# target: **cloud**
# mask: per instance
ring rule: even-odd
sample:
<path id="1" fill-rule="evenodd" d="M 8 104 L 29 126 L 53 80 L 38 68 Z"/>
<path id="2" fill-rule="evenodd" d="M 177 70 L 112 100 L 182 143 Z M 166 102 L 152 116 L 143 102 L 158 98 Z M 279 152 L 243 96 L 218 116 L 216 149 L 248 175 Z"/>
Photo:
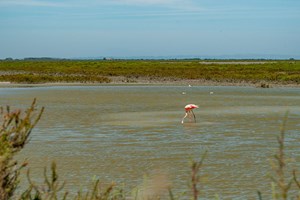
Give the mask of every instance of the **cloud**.
<path id="1" fill-rule="evenodd" d="M 28 6 L 45 7 L 60 7 L 65 6 L 65 4 L 57 2 L 42 1 L 36 0 L 0 0 L 0 6 Z"/>

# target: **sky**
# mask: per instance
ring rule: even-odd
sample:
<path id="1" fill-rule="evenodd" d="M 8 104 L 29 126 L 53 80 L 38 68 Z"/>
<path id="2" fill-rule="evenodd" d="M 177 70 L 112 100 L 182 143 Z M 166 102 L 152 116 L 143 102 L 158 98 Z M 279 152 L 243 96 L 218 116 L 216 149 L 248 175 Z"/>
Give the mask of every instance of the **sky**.
<path id="1" fill-rule="evenodd" d="M 0 60 L 8 57 L 15 58 L 38 57 L 73 58 L 99 58 L 103 57 L 126 58 L 153 57 L 163 57 L 238 58 L 295 58 L 300 59 L 300 0 L 294 0 L 84 0 L 0 0 Z"/>

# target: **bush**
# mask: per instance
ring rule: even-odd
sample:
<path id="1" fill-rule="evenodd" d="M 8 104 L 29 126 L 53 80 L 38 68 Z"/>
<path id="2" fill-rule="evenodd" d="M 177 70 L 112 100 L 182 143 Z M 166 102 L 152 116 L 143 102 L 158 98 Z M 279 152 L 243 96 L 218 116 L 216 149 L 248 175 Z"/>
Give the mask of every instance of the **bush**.
<path id="1" fill-rule="evenodd" d="M 35 106 L 36 102 L 35 99 L 32 104 L 26 111 L 24 114 L 19 110 L 14 111 L 10 111 L 10 107 L 6 106 L 6 112 L 1 106 L 1 114 L 3 117 L 0 122 L 1 122 L 0 135 L 0 173 L 0 199 L 4 200 L 8 199 L 13 196 L 15 190 L 19 182 L 18 177 L 19 179 L 20 170 L 27 164 L 25 163 L 20 164 L 22 165 L 18 165 L 17 161 L 13 159 L 14 155 L 22 149 L 28 141 L 28 137 L 29 137 L 32 130 L 35 126 L 39 120 L 43 112 L 44 108 L 41 109 L 37 114 L 37 116 L 33 116 L 36 112 Z"/>

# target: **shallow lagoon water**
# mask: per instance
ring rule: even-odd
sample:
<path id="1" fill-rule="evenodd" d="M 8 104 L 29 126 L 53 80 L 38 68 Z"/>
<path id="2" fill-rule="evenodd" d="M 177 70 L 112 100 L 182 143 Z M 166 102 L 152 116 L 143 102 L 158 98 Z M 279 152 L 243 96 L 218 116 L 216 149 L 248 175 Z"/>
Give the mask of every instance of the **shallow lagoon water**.
<path id="1" fill-rule="evenodd" d="M 224 199 L 252 199 L 257 198 L 257 190 L 261 191 L 265 197 L 271 194 L 271 181 L 269 177 L 271 169 L 270 160 L 276 152 L 278 146 L 276 140 L 285 113 L 289 110 L 289 117 L 286 130 L 286 153 L 295 160 L 292 165 L 299 169 L 300 150 L 299 146 L 300 138 L 300 88 L 276 88 L 266 89 L 247 87 L 221 87 L 149 86 L 57 86 L 53 87 L 0 88 L 0 105 L 10 105 L 14 108 L 27 108 L 35 96 L 38 101 L 38 107 L 45 106 L 45 111 L 41 120 L 31 135 L 31 140 L 18 156 L 19 161 L 28 158 L 32 176 L 35 181 L 41 181 L 43 168 L 50 165 L 53 160 L 57 163 L 61 180 L 67 180 L 66 187 L 71 193 L 88 186 L 94 177 L 98 178 L 104 183 L 116 182 L 120 185 L 125 184 L 125 188 L 129 191 L 134 187 L 143 183 L 144 174 L 164 173 L 172 184 L 174 193 L 179 194 L 185 191 L 189 192 L 190 164 L 191 160 L 200 158 L 204 152 L 208 151 L 202 171 L 203 177 L 201 181 L 201 196 L 209 200 L 217 195 Z M 181 120 L 184 115 L 184 106 L 190 102 L 200 106 L 195 112 L 198 122 L 181 124 Z M 26 186 L 26 179 L 22 179 L 22 187 Z"/>

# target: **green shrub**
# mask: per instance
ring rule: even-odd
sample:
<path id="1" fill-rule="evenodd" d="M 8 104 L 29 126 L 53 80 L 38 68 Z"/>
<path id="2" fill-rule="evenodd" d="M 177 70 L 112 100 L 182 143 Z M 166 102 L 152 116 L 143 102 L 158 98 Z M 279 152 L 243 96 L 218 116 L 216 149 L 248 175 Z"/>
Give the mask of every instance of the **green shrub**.
<path id="1" fill-rule="evenodd" d="M 0 81 L 8 81 L 22 83 L 66 82 L 95 82 L 97 83 L 110 82 L 109 76 L 117 76 L 134 77 L 149 78 L 154 77 L 162 79 L 167 79 L 172 78 L 177 79 L 194 79 L 211 80 L 219 82 L 238 82 L 242 81 L 253 82 L 257 82 L 270 81 L 282 83 L 292 83 L 299 84 L 300 76 L 300 61 L 267 61 L 263 62 L 253 61 L 249 62 L 241 61 L 236 61 L 237 65 L 232 61 L 213 61 L 201 62 L 201 60 L 117 60 L 109 61 L 97 60 L 93 61 L 85 60 L 68 60 L 36 61 L 0 61 Z"/>
<path id="2" fill-rule="evenodd" d="M 19 182 L 19 177 L 20 171 L 26 164 L 25 162 L 19 166 L 16 160 L 14 160 L 14 155 L 22 149 L 28 141 L 28 138 L 32 130 L 36 124 L 39 120 L 43 112 L 44 108 L 43 108 L 37 113 L 37 117 L 33 115 L 36 113 L 35 106 L 36 101 L 34 100 L 31 106 L 26 111 L 24 114 L 19 110 L 14 111 L 10 111 L 9 107 L 6 108 L 6 112 L 1 106 L 1 114 L 3 117 L 0 122 L 1 122 L 0 133 L 0 180 L 0 199 L 4 200 L 8 199 L 12 197 L 17 186 Z"/>

